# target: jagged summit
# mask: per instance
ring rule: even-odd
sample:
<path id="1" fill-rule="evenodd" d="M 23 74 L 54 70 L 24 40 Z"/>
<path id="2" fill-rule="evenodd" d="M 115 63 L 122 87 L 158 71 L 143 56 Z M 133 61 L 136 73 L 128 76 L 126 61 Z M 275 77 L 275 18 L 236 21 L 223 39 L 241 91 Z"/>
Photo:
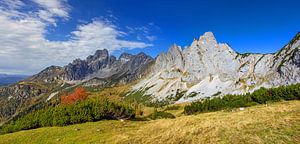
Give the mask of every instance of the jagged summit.
<path id="1" fill-rule="evenodd" d="M 214 36 L 213 32 L 205 32 L 201 37 L 200 35 L 199 41 L 203 40 L 204 39 L 211 40 L 215 40 L 215 36 Z"/>
<path id="2" fill-rule="evenodd" d="M 67 65 L 63 67 L 53 66 L 49 67 L 42 71 L 38 74 L 30 78 L 32 80 L 43 80 L 49 82 L 60 79 L 64 81 L 85 81 L 91 79 L 95 77 L 102 78 L 108 78 L 113 75 L 115 75 L 127 73 L 131 75 L 126 81 L 130 81 L 138 77 L 143 73 L 140 69 L 143 69 L 154 59 L 144 53 L 140 53 L 136 55 L 134 55 L 127 53 L 122 53 L 118 59 L 114 56 L 110 55 L 107 49 L 102 50 L 98 50 L 92 55 L 88 56 L 85 60 L 77 59 Z M 49 74 L 49 77 L 45 76 Z"/>
<path id="3" fill-rule="evenodd" d="M 109 56 L 108 50 L 106 49 L 102 49 L 104 50 L 96 50 L 95 54 L 93 55 L 96 57 L 105 57 Z"/>
<path id="4" fill-rule="evenodd" d="M 240 54 L 236 52 L 226 43 L 218 43 L 212 32 L 205 32 L 198 40 L 194 40 L 190 46 L 182 50 L 181 50 L 179 46 L 173 45 L 170 48 L 167 53 L 161 53 L 157 58 L 153 69 L 148 78 L 143 80 L 132 89 L 135 90 L 145 90 L 147 95 L 151 95 L 157 99 L 169 99 L 176 96 L 179 92 L 185 95 L 178 101 L 180 102 L 193 100 L 206 97 L 210 97 L 216 94 L 221 95 L 229 93 L 238 94 L 240 93 L 251 92 L 260 87 L 269 87 L 296 83 L 300 81 L 300 54 L 299 49 L 300 43 L 299 39 L 300 35 L 299 32 L 293 39 L 292 41 L 281 50 L 275 54 L 253 54 L 249 53 L 245 54 Z"/>
<path id="5" fill-rule="evenodd" d="M 131 54 L 127 53 L 123 53 L 119 56 L 119 60 L 123 61 L 121 62 L 126 62 L 131 60 L 134 56 Z"/>

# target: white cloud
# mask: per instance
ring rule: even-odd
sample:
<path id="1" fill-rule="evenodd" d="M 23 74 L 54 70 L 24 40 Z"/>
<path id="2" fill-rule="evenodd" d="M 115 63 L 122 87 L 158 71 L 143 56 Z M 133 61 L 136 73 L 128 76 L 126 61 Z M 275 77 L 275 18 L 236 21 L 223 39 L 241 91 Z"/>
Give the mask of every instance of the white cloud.
<path id="1" fill-rule="evenodd" d="M 47 28 L 49 24 L 56 24 L 59 19 L 69 19 L 69 7 L 65 1 L 51 0 L 52 1 L 40 0 L 32 0 L 38 4 L 40 8 L 36 11 L 20 12 L 22 11 L 17 10 L 25 5 L 20 1 L 11 2 L 10 0 L 5 0 L 0 3 L 0 65 L 0 73 L 10 73 L 33 74 L 50 65 L 64 65 L 76 58 L 84 58 L 98 49 L 107 49 L 111 52 L 125 48 L 129 49 L 140 48 L 144 48 L 153 45 L 142 42 L 123 40 L 122 39 L 127 33 L 120 31 L 117 27 L 112 24 L 99 19 L 85 24 L 79 25 L 75 31 L 71 32 L 71 36 L 69 40 L 65 41 L 50 41 L 45 38 L 45 33 L 47 33 Z"/>
<path id="2" fill-rule="evenodd" d="M 24 6 L 24 3 L 22 1 L 18 0 L 2 0 L 1 2 L 0 0 L 0 4 L 4 6 L 9 9 L 17 9 L 21 7 L 22 6 Z"/>
<path id="3" fill-rule="evenodd" d="M 45 10 L 52 14 L 54 15 L 52 16 L 55 16 L 67 18 L 69 17 L 69 13 L 68 12 L 70 8 L 71 7 L 67 4 L 67 0 L 32 0 Z"/>
<path id="4" fill-rule="evenodd" d="M 43 20 L 54 25 L 55 26 L 57 25 L 56 22 L 55 18 L 59 17 L 64 19 L 68 19 L 69 17 L 69 13 L 70 7 L 67 3 L 67 0 L 31 0 L 34 2 L 41 8 L 38 12 L 38 16 Z"/>

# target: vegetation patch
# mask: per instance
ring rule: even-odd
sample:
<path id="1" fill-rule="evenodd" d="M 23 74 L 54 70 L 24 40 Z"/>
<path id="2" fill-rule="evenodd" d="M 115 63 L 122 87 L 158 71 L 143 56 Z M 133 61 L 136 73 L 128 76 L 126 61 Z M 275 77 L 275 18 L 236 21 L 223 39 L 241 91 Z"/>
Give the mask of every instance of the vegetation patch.
<path id="1" fill-rule="evenodd" d="M 179 110 L 180 108 L 180 106 L 176 105 L 172 105 L 170 106 L 166 106 L 166 109 L 165 107 L 164 111 L 175 110 Z"/>
<path id="2" fill-rule="evenodd" d="M 158 111 L 155 109 L 153 113 L 148 116 L 148 118 L 153 119 L 151 120 L 160 119 L 172 119 L 176 118 L 174 115 L 168 112 L 162 111 Z"/>
<path id="3" fill-rule="evenodd" d="M 196 92 L 191 92 L 190 94 L 185 97 L 188 98 L 189 98 L 197 96 L 198 93 Z"/>
<path id="4" fill-rule="evenodd" d="M 77 87 L 74 91 L 75 92 L 69 93 L 67 95 L 67 93 L 61 96 L 61 103 L 64 104 L 72 104 L 78 101 L 83 101 L 87 99 L 88 95 L 88 94 L 85 89 L 81 87 Z"/>
<path id="5" fill-rule="evenodd" d="M 236 57 L 234 58 L 237 59 L 240 55 L 242 59 L 243 58 L 250 56 L 251 54 L 255 54 L 253 53 L 237 53 Z"/>
<path id="6" fill-rule="evenodd" d="M 181 91 L 178 89 L 177 89 L 175 97 L 172 97 L 171 100 L 173 101 L 177 101 L 182 98 L 187 91 L 185 90 L 186 91 Z"/>
<path id="7" fill-rule="evenodd" d="M 219 90 L 218 92 L 212 95 L 212 97 L 215 97 L 220 95 L 221 93 Z"/>
<path id="8" fill-rule="evenodd" d="M 268 89 L 264 88 L 260 88 L 260 89 L 255 91 L 251 94 L 249 93 L 241 95 L 233 95 L 229 94 L 224 96 L 223 98 L 219 97 L 207 99 L 205 99 L 191 103 L 191 105 L 185 106 L 184 111 L 185 114 L 193 114 L 203 112 L 208 112 L 221 110 L 230 108 L 247 107 L 259 104 L 265 104 L 269 102 L 275 102 L 283 100 L 300 100 L 300 84 L 293 84 L 295 85 L 285 86 L 281 86 L 277 88 L 272 88 Z"/>
<path id="9" fill-rule="evenodd" d="M 51 108 L 37 111 L 24 116 L 8 124 L 3 125 L 0 132 L 3 133 L 9 133 L 22 130 L 35 129 L 33 128 L 52 126 L 63 126 L 80 123 L 90 122 L 97 121 L 105 119 L 119 119 L 124 118 L 122 119 L 132 118 L 135 116 L 135 112 L 133 108 L 124 104 L 119 103 L 111 102 L 107 100 L 90 100 L 83 102 L 78 102 L 74 104 L 70 105 L 61 105 Z"/>
<path id="10" fill-rule="evenodd" d="M 124 99 L 127 103 L 136 104 L 141 104 L 145 106 L 152 107 L 162 107 L 167 105 L 171 103 L 170 99 L 162 100 L 157 100 L 159 99 L 154 100 L 150 95 L 145 94 L 145 92 L 149 89 L 154 86 L 154 85 L 150 87 L 148 87 L 144 90 L 140 90 L 128 93 L 125 97 Z"/>
<path id="11" fill-rule="evenodd" d="M 125 101 L 132 103 L 139 103 L 144 104 L 149 103 L 152 99 L 150 95 L 145 95 L 146 90 L 137 90 L 139 91 L 135 91 L 128 93 L 125 97 Z"/>

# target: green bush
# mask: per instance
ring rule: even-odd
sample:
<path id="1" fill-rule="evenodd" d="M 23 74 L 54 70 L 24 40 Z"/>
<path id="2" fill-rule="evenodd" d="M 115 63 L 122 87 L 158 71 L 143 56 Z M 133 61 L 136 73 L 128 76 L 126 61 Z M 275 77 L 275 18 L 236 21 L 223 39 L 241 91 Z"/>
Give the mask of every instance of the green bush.
<path id="1" fill-rule="evenodd" d="M 222 97 L 219 97 L 201 100 L 199 101 L 193 102 L 189 105 L 184 107 L 184 110 L 185 114 L 192 114 L 202 112 L 218 111 L 219 110 L 230 108 L 247 107 L 259 104 L 264 104 L 268 102 L 275 102 L 283 100 L 300 100 L 300 84 L 294 84 L 292 85 L 286 86 L 282 86 L 275 88 L 265 89 L 267 88 L 261 88 L 255 91 L 251 94 L 249 93 L 241 95 L 233 95 L 229 94 Z"/>
<path id="2" fill-rule="evenodd" d="M 62 105 L 34 112 L 2 126 L 2 133 L 8 133 L 23 130 L 32 129 L 40 127 L 53 126 L 62 126 L 74 124 L 87 122 L 98 121 L 104 119 L 109 119 L 132 118 L 136 115 L 134 109 L 126 105 L 117 103 L 111 102 L 107 100 L 90 100 L 83 102 L 79 102 L 72 105 Z"/>
<path id="3" fill-rule="evenodd" d="M 180 108 L 180 106 L 176 105 L 170 105 L 172 106 L 167 105 L 165 109 L 164 110 L 164 111 L 173 110 L 179 110 Z"/>
<path id="4" fill-rule="evenodd" d="M 149 118 L 153 120 L 158 119 L 171 119 L 176 118 L 173 114 L 163 111 L 158 111 L 155 109 L 153 113 L 148 116 Z"/>
<path id="5" fill-rule="evenodd" d="M 167 105 L 170 104 L 170 100 L 153 100 L 151 96 L 152 95 L 146 95 L 145 92 L 147 91 L 143 90 L 138 90 L 140 91 L 135 91 L 127 94 L 124 99 L 126 102 L 130 103 L 134 103 L 143 104 L 144 106 L 153 107 L 162 107 Z M 149 89 L 148 87 L 147 89 Z"/>

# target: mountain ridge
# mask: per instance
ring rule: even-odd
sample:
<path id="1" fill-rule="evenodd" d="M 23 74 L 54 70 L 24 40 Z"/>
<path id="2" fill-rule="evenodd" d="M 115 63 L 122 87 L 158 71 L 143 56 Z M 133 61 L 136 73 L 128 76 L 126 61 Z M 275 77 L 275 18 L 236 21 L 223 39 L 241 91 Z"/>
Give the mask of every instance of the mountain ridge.
<path id="1" fill-rule="evenodd" d="M 171 46 L 167 53 L 162 53 L 157 57 L 150 76 L 143 80 L 134 87 L 131 91 L 145 91 L 145 95 L 150 95 L 159 100 L 175 98 L 179 91 L 187 93 L 178 101 L 182 102 L 187 101 L 192 101 L 200 98 L 209 97 L 221 92 L 220 96 L 228 93 L 237 94 L 250 92 L 260 87 L 268 87 L 291 84 L 300 82 L 299 75 L 299 44 L 300 46 L 299 38 L 300 32 L 285 46 L 279 51 L 274 54 L 241 54 L 235 51 L 226 43 L 218 43 L 212 32 L 205 32 L 199 39 L 195 39 L 191 45 L 182 50 L 181 47 L 175 45 Z"/>

